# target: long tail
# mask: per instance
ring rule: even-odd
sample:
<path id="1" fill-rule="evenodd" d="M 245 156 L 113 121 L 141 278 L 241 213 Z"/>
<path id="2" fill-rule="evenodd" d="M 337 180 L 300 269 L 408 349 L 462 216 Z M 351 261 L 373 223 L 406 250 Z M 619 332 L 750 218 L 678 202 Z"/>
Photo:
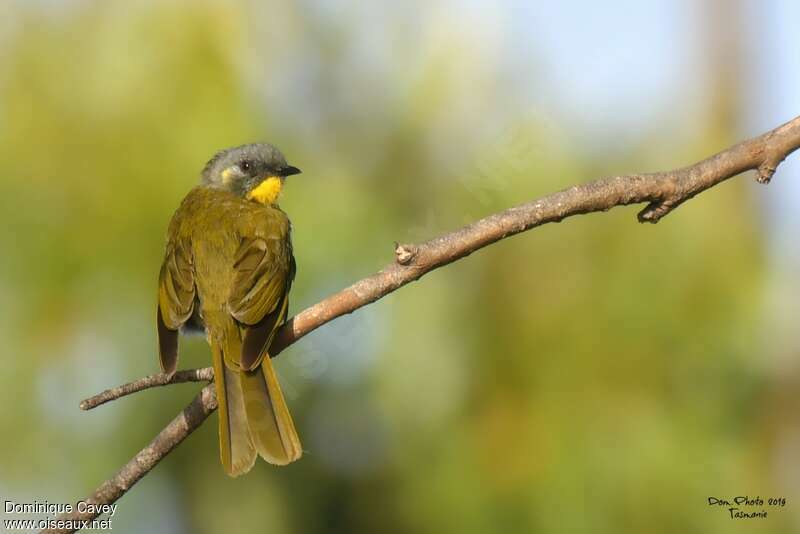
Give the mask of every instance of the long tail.
<path id="1" fill-rule="evenodd" d="M 257 453 L 268 462 L 277 465 L 286 465 L 302 456 L 302 448 L 269 356 L 265 355 L 261 366 L 251 371 L 243 371 L 224 362 L 238 362 L 241 354 L 241 337 L 237 331 L 225 336 L 224 349 L 212 340 L 212 349 L 219 414 L 219 436 L 221 461 L 227 474 L 235 477 L 247 472 L 253 467 Z"/>
<path id="2" fill-rule="evenodd" d="M 277 465 L 285 465 L 300 458 L 302 454 L 302 447 L 291 416 L 288 409 L 269 355 L 265 355 L 260 367 L 250 372 L 244 371 L 239 372 L 244 397 L 246 416 L 253 443 L 260 456 L 270 463 Z"/>
<path id="3" fill-rule="evenodd" d="M 236 477 L 249 471 L 255 463 L 256 451 L 247 426 L 247 421 L 244 406 L 244 397 L 238 372 L 225 365 L 221 347 L 215 342 L 211 342 L 212 350 L 218 406 L 219 422 L 219 435 L 220 457 L 225 471 L 229 476 Z"/>

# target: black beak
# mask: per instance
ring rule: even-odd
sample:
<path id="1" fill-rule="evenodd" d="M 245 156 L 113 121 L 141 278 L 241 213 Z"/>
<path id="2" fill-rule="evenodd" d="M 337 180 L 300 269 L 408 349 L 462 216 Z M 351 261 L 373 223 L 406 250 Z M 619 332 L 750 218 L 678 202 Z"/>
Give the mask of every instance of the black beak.
<path id="1" fill-rule="evenodd" d="M 287 167 L 283 167 L 280 171 L 280 175 L 286 177 L 288 176 L 300 174 L 302 172 L 299 168 L 292 166 L 285 166 Z"/>

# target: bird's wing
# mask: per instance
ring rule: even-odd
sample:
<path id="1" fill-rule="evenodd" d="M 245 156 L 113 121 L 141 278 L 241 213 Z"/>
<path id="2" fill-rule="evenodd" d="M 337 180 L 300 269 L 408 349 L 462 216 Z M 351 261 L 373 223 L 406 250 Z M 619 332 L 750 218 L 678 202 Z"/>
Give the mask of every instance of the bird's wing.
<path id="1" fill-rule="evenodd" d="M 159 277 L 158 318 L 157 316 L 160 357 L 162 369 L 166 374 L 171 374 L 175 371 L 177 364 L 177 353 L 179 328 L 192 316 L 196 294 L 191 253 L 186 245 L 181 242 L 171 240 L 168 244 Z"/>
<path id="2" fill-rule="evenodd" d="M 245 326 L 241 358 L 241 362 L 229 362 L 240 365 L 244 370 L 252 370 L 260 364 L 278 327 L 285 319 L 288 308 L 288 294 L 294 272 L 294 261 L 289 241 L 283 236 L 260 236 L 243 239 L 236 256 L 234 267 L 234 279 L 228 301 L 228 307 L 232 316 Z"/>

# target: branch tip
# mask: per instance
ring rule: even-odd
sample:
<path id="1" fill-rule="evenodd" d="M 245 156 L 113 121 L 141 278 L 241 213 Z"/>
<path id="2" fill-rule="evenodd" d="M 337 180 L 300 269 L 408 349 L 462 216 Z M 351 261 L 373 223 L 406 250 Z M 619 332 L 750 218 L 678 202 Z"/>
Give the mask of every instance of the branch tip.
<path id="1" fill-rule="evenodd" d="M 106 403 L 137 392 L 154 387 L 158 387 L 172 384 L 188 382 L 210 382 L 214 378 L 213 368 L 190 369 L 178 371 L 170 375 L 162 373 L 147 376 L 131 382 L 112 388 L 106 390 L 98 394 L 84 400 L 79 404 L 79 408 L 85 412 Z"/>

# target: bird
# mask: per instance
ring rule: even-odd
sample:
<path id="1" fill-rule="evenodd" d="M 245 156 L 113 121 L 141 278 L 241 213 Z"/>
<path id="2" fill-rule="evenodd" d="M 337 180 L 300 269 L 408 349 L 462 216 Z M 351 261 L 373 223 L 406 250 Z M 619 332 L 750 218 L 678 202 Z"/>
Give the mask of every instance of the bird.
<path id="1" fill-rule="evenodd" d="M 163 373 L 171 377 L 177 369 L 179 334 L 204 333 L 211 349 L 219 414 L 219 437 L 220 459 L 225 472 L 233 478 L 252 469 L 258 455 L 273 465 L 286 465 L 302 457 L 302 447 L 268 352 L 276 332 L 287 319 L 289 294 L 296 271 L 291 238 L 291 222 L 278 203 L 286 178 L 301 172 L 298 168 L 287 164 L 285 157 L 275 146 L 263 142 L 228 148 L 217 152 L 202 169 L 199 185 L 190 190 L 175 212 L 169 223 L 164 257 L 158 283 L 157 329 L 160 365 Z"/>

